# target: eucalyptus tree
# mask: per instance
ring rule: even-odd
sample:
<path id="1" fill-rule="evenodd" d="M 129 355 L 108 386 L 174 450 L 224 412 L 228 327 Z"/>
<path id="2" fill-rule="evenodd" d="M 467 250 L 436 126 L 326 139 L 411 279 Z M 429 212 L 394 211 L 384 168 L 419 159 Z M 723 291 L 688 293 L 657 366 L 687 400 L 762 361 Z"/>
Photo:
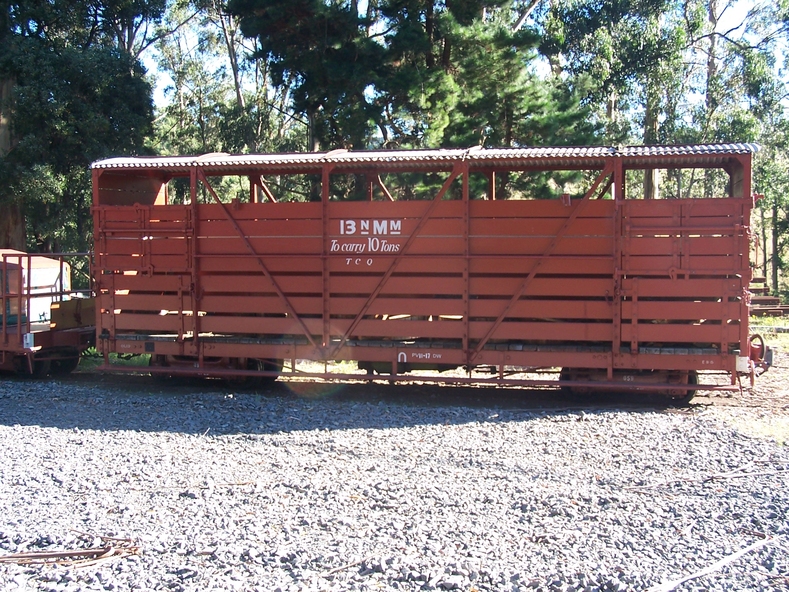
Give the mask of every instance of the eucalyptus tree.
<path id="1" fill-rule="evenodd" d="M 86 249 L 90 234 L 90 186 L 87 168 L 91 160 L 110 154 L 141 152 L 152 118 L 151 93 L 140 64 L 107 35 L 96 3 L 73 0 L 29 0 L 23 3 L 6 0 L 0 4 L 0 84 L 2 99 L 0 106 L 0 184 L 5 188 L 0 198 L 0 246 L 33 249 Z"/>
<path id="2" fill-rule="evenodd" d="M 785 239 L 785 199 L 789 187 L 773 165 L 786 152 L 779 142 L 786 119 L 786 80 L 780 68 L 786 55 L 789 2 L 767 0 L 748 3 L 731 0 L 631 0 L 600 3 L 594 0 L 555 0 L 538 4 L 533 17 L 544 34 L 541 49 L 552 65 L 554 75 L 591 82 L 586 100 L 606 125 L 608 140 L 652 143 L 759 142 L 765 147 L 755 170 L 755 187 L 770 194 L 760 207 L 772 208 L 760 230 L 763 244 L 771 251 L 773 289 L 777 291 Z M 712 196 L 722 191 L 725 179 L 711 173 L 683 178 L 679 170 L 663 180 L 667 196 Z M 644 195 L 657 196 L 657 177 L 644 179 Z"/>
<path id="3" fill-rule="evenodd" d="M 162 23 L 162 29 L 169 32 L 155 43 L 158 69 L 169 80 L 156 122 L 157 150 L 162 153 L 235 152 L 251 152 L 305 149 L 307 123 L 288 110 L 289 80 L 284 80 L 278 85 L 273 85 L 269 65 L 265 60 L 253 60 L 249 58 L 256 50 L 255 42 L 239 34 L 238 19 L 227 12 L 225 5 L 219 0 L 200 0 L 196 3 L 174 4 L 170 6 Z"/>

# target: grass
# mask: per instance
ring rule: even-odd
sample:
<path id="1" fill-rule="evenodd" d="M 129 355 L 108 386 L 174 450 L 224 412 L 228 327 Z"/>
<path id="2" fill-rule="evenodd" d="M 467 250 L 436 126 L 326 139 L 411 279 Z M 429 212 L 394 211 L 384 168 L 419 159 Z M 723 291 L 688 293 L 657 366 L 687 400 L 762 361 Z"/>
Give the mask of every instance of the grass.
<path id="1" fill-rule="evenodd" d="M 764 316 L 760 317 L 752 316 L 749 319 L 750 325 L 755 326 L 783 327 L 789 329 L 789 317 L 781 316 Z"/>
<path id="2" fill-rule="evenodd" d="M 150 355 L 146 354 L 127 356 L 111 353 L 109 356 L 110 363 L 114 365 L 133 366 L 147 367 L 149 364 Z M 104 363 L 104 358 L 97 352 L 95 348 L 89 348 L 83 355 L 80 361 L 79 371 L 86 372 L 94 370 Z"/>
<path id="3" fill-rule="evenodd" d="M 734 418 L 728 421 L 734 428 L 753 437 L 770 439 L 774 440 L 777 444 L 785 445 L 789 439 L 789 417 L 772 413 L 767 413 L 758 417 L 748 416 Z"/>
<path id="4" fill-rule="evenodd" d="M 760 334 L 764 339 L 766 344 L 771 347 L 777 347 L 783 350 L 789 349 L 789 319 L 782 317 L 765 317 L 756 319 L 752 318 L 750 326 L 752 334 Z"/>

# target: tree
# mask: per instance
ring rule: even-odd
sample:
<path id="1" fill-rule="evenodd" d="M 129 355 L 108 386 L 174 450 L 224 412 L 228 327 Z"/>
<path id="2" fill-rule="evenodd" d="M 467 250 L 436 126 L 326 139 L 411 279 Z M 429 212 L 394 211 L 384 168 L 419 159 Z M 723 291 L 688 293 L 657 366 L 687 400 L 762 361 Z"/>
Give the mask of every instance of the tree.
<path id="1" fill-rule="evenodd" d="M 365 13 L 360 15 L 357 3 L 322 0 L 231 0 L 227 9 L 241 18 L 242 33 L 257 40 L 260 48 L 256 56 L 270 61 L 275 85 L 293 79 L 292 108 L 310 119 L 314 148 L 473 145 L 521 145 L 539 143 L 569 143 L 588 140 L 590 127 L 576 126 L 586 118 L 570 88 L 556 81 L 544 82 L 530 70 L 538 41 L 533 32 L 512 27 L 516 14 L 504 0 L 457 0 L 453 2 L 414 0 L 370 0 Z M 555 118 L 558 108 L 574 105 Z"/>
<path id="2" fill-rule="evenodd" d="M 304 150 L 307 124 L 285 108 L 291 85 L 286 81 L 277 86 L 272 85 L 269 66 L 266 60 L 250 60 L 246 58 L 257 50 L 238 33 L 238 20 L 227 13 L 219 2 L 212 2 L 200 6 L 195 18 L 191 18 L 193 7 L 176 5 L 171 6 L 163 22 L 162 29 L 173 33 L 161 37 L 156 43 L 159 70 L 168 76 L 172 83 L 164 90 L 168 103 L 161 108 L 156 125 L 157 145 L 160 153 L 250 152 L 292 150 Z"/>
<path id="3" fill-rule="evenodd" d="M 666 140 L 657 123 L 670 110 L 672 97 L 681 97 L 683 80 L 687 73 L 684 62 L 687 50 L 702 27 L 701 18 L 693 5 L 682 0 L 634 0 L 600 3 L 593 0 L 582 0 L 575 2 L 556 0 L 538 14 L 538 29 L 544 33 L 540 49 L 553 66 L 553 74 L 585 82 L 585 103 L 594 109 L 606 127 L 607 141 L 614 143 L 629 141 L 654 143 Z"/>
<path id="4" fill-rule="evenodd" d="M 764 222 L 760 230 L 765 256 L 768 250 L 771 282 L 774 293 L 779 290 L 779 272 L 785 268 L 784 255 L 787 242 L 786 204 L 787 180 L 781 169 L 786 150 L 786 82 L 779 69 L 782 43 L 786 44 L 789 19 L 789 2 L 756 2 L 736 21 L 732 17 L 739 5 L 733 0 L 629 0 L 601 5 L 593 0 L 567 1 L 555 0 L 535 17 L 545 36 L 541 48 L 554 66 L 554 73 L 575 81 L 587 77 L 592 81 L 586 101 L 607 124 L 609 141 L 675 143 L 760 142 L 764 149 L 757 157 L 754 178 L 756 189 L 767 194 L 767 199 L 760 202 Z M 715 197 L 725 191 L 725 176 L 708 173 L 683 179 L 678 170 L 666 179 L 667 195 Z M 657 196 L 657 177 L 647 178 L 644 184 L 644 196 Z"/>
<path id="5" fill-rule="evenodd" d="M 355 4 L 326 3 L 321 0 L 231 0 L 228 4 L 229 12 L 241 18 L 241 30 L 245 36 L 257 39 L 258 47 L 255 56 L 270 63 L 273 85 L 281 86 L 292 80 L 291 97 L 294 110 L 305 115 L 310 123 L 311 147 L 330 146 L 365 147 L 373 122 L 380 117 L 380 108 L 372 99 L 370 91 L 387 69 L 384 47 L 366 34 L 368 21 L 357 14 Z"/>
<path id="6" fill-rule="evenodd" d="M 36 1 L 19 4 L 5 3 L 0 38 L 0 86 L 3 98 L 0 123 L 0 182 L 5 190 L 0 199 L 0 246 L 22 249 L 87 249 L 90 231 L 89 220 L 90 187 L 86 172 L 91 160 L 111 154 L 137 153 L 143 150 L 152 119 L 151 91 L 140 64 L 128 54 L 113 47 L 110 40 L 95 31 L 95 5 L 74 0 Z M 31 191 L 32 186 L 41 189 L 42 193 Z"/>

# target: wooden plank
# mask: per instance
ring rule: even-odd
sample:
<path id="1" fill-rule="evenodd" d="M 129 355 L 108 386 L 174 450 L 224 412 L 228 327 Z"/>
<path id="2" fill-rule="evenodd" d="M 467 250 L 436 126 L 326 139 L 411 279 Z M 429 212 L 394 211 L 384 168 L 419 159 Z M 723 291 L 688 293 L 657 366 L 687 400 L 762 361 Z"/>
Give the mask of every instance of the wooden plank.
<path id="1" fill-rule="evenodd" d="M 639 278 L 638 283 L 638 291 L 639 299 L 647 297 L 681 298 L 696 299 L 729 297 L 739 295 L 742 291 L 743 284 L 741 279 L 681 279 L 670 281 L 663 279 L 653 279 Z M 633 291 L 633 279 L 625 278 L 622 282 L 623 289 Z"/>
<path id="2" fill-rule="evenodd" d="M 578 319 L 611 320 L 613 315 L 613 302 L 602 300 L 520 300 L 513 305 L 506 319 L 520 318 L 531 319 Z M 497 317 L 508 303 L 509 299 L 493 300 L 471 300 L 470 305 L 470 317 Z"/>
<path id="3" fill-rule="evenodd" d="M 506 322 L 501 323 L 491 337 L 491 340 L 507 340 L 541 342 L 611 342 L 611 323 L 561 322 Z M 474 341 L 480 339 L 486 334 L 490 327 L 490 323 L 471 322 L 471 336 Z"/>
<path id="4" fill-rule="evenodd" d="M 201 286 L 206 294 L 213 293 L 220 294 L 275 293 L 274 286 L 268 278 L 262 275 L 249 277 L 245 276 L 223 275 L 201 275 Z M 276 276 L 277 285 L 286 293 L 293 293 L 304 294 L 308 293 L 321 294 L 323 289 L 321 276 L 305 275 L 298 276 Z"/>
<path id="5" fill-rule="evenodd" d="M 132 294 L 121 294 L 115 295 L 113 301 L 109 300 L 109 295 L 105 294 L 101 301 L 101 306 L 104 308 L 111 306 L 116 309 L 121 309 L 125 311 L 150 311 L 155 313 L 159 313 L 163 310 L 171 311 L 180 309 L 181 307 L 185 310 L 191 309 L 191 298 L 187 295 L 184 297 L 180 298 L 175 294 Z"/>
<path id="6" fill-rule="evenodd" d="M 676 251 L 687 256 L 704 255 L 731 255 L 740 253 L 742 246 L 741 241 L 733 237 L 725 237 L 683 237 L 681 240 L 669 237 L 627 237 L 627 252 L 630 256 L 651 255 L 672 255 Z"/>
<path id="7" fill-rule="evenodd" d="M 200 256 L 199 261 L 200 268 L 203 273 L 210 274 L 218 272 L 235 273 L 246 275 L 262 275 L 263 273 L 256 258 L 248 254 L 237 256 L 224 256 L 216 255 Z M 321 260 L 318 256 L 296 257 L 289 255 L 276 256 L 265 256 L 261 257 L 267 268 L 273 273 L 289 272 L 296 273 L 321 273 Z"/>
<path id="8" fill-rule="evenodd" d="M 526 291 L 525 296 L 555 296 L 563 298 L 568 297 L 582 297 L 586 296 L 603 297 L 607 294 L 613 295 L 613 280 L 609 278 L 546 278 L 537 276 L 531 283 Z M 511 296 L 519 289 L 523 282 L 523 278 L 517 277 L 510 278 L 499 278 L 494 282 L 487 278 L 471 278 L 470 291 L 472 295 L 483 296 Z"/>
<path id="9" fill-rule="evenodd" d="M 724 343 L 734 343 L 739 341 L 740 326 L 734 324 L 723 327 L 719 324 L 659 324 L 639 323 L 637 329 L 638 342 L 642 344 L 649 343 L 665 344 L 676 343 L 687 343 L 700 344 L 696 347 L 702 347 L 720 344 L 722 339 Z M 632 332 L 632 325 L 624 323 L 622 327 L 622 340 L 626 342 L 631 340 Z"/>
<path id="10" fill-rule="evenodd" d="M 258 317 L 244 316 L 208 315 L 200 318 L 201 331 L 211 332 L 216 334 L 247 335 L 303 335 L 300 324 L 293 318 Z M 308 319 L 302 319 L 313 335 L 319 335 L 322 331 L 322 319 Z"/>
<path id="11" fill-rule="evenodd" d="M 640 256 L 626 257 L 623 269 L 626 274 L 636 274 L 650 272 L 663 272 L 667 277 L 670 269 L 679 274 L 689 273 L 693 275 L 715 275 L 724 276 L 740 272 L 742 268 L 743 258 L 739 256 L 680 256 L 677 263 L 673 256 L 664 255 L 660 256 Z"/>
<path id="12" fill-rule="evenodd" d="M 99 254 L 106 254 L 111 256 L 132 255 L 139 255 L 143 246 L 143 242 L 140 237 L 107 237 L 104 243 L 107 247 Z"/>
<path id="13" fill-rule="evenodd" d="M 677 215 L 685 217 L 711 217 L 740 216 L 745 200 L 734 198 L 695 198 L 691 199 L 627 200 L 624 205 L 624 213 L 627 218 L 639 217 L 644 218 L 671 218 Z"/>
<path id="14" fill-rule="evenodd" d="M 176 237 L 159 237 L 148 241 L 144 241 L 144 245 L 147 250 L 152 256 L 161 255 L 181 255 L 186 256 L 188 253 L 188 242 L 184 238 Z"/>
<path id="15" fill-rule="evenodd" d="M 290 219 L 269 219 L 237 220 L 239 226 L 248 238 L 265 237 L 322 237 L 322 223 L 320 219 L 292 218 Z M 240 240 L 238 233 L 233 224 L 226 219 L 221 220 L 213 220 L 201 221 L 199 228 L 201 237 L 224 238 Z"/>
<path id="16" fill-rule="evenodd" d="M 573 208 L 563 205 L 559 200 L 474 200 L 469 204 L 471 218 L 511 218 L 515 217 L 542 218 L 569 218 Z M 613 218 L 614 203 L 610 200 L 594 200 L 586 206 L 580 218 Z M 574 200 L 574 208 L 580 200 Z"/>
<path id="17" fill-rule="evenodd" d="M 287 314 L 288 311 L 283 301 L 278 295 L 266 294 L 252 294 L 243 293 L 230 295 L 225 294 L 221 295 L 205 294 L 200 302 L 201 310 L 210 313 L 222 313 L 247 314 L 251 316 L 258 316 L 262 314 Z M 311 297 L 299 297 L 293 296 L 288 299 L 294 310 L 300 315 L 318 315 L 322 313 L 322 300 L 319 296 Z"/>
<path id="18" fill-rule="evenodd" d="M 381 295 L 456 295 L 461 294 L 464 288 L 464 283 L 462 277 L 436 277 L 432 276 L 420 277 L 393 275 L 384 285 Z M 340 277 L 332 276 L 330 280 L 330 290 L 332 294 L 370 294 L 377 286 L 381 278 L 377 276 L 355 277 Z"/>
<path id="19" fill-rule="evenodd" d="M 321 238 L 317 237 L 304 237 L 284 238 L 280 237 L 268 238 L 250 238 L 249 241 L 257 254 L 313 254 L 317 255 L 322 252 L 323 242 Z M 245 255 L 249 253 L 243 241 L 237 235 L 234 237 L 215 237 L 199 236 L 199 247 L 200 253 L 205 255 L 220 254 L 230 254 Z"/>
<path id="20" fill-rule="evenodd" d="M 177 315 L 122 313 L 114 315 L 114 324 L 116 332 L 126 332 L 124 331 L 138 332 L 144 334 L 169 333 L 177 334 L 181 329 L 181 318 Z M 188 325 L 192 324 L 191 318 Z"/>
<path id="21" fill-rule="evenodd" d="M 116 290 L 128 290 L 138 292 L 151 292 L 156 293 L 177 292 L 179 288 L 189 289 L 192 277 L 186 274 L 168 275 L 155 275 L 151 276 L 141 275 L 106 275 L 100 274 L 96 276 L 98 283 L 97 290 L 115 289 Z"/>
<path id="22" fill-rule="evenodd" d="M 262 203 L 239 203 L 237 209 L 232 210 L 235 220 L 262 219 L 274 220 L 303 219 L 321 219 L 322 211 L 320 202 L 287 202 L 273 203 L 266 202 Z M 197 205 L 197 216 L 200 223 L 211 220 L 223 220 L 227 219 L 221 206 L 214 203 Z"/>
<path id="23" fill-rule="evenodd" d="M 500 238 L 471 238 L 471 252 L 473 256 L 497 254 L 532 255 L 541 256 L 552 241 L 552 237 L 547 236 L 540 238 L 508 238 L 504 241 Z M 605 237 L 567 236 L 561 240 L 553 251 L 552 255 L 578 255 L 582 256 L 595 255 L 599 256 L 610 255 L 613 250 L 613 237 Z M 422 248 L 429 245 L 416 240 L 416 245 Z"/>
<path id="24" fill-rule="evenodd" d="M 636 307 L 638 319 L 642 320 L 650 319 L 671 321 L 676 320 L 718 320 L 739 319 L 747 317 L 747 310 L 741 302 L 728 302 L 724 303 L 716 302 L 660 301 L 649 301 L 639 300 Z M 627 301 L 622 303 L 622 318 L 627 319 L 633 318 L 633 302 Z"/>
<path id="25" fill-rule="evenodd" d="M 470 235 L 475 237 L 544 236 L 553 237 L 562 227 L 568 216 L 558 218 L 509 218 L 503 219 L 481 218 L 471 218 L 470 223 Z M 602 236 L 609 237 L 613 236 L 613 218 L 584 218 L 579 216 L 570 226 L 566 236 Z"/>

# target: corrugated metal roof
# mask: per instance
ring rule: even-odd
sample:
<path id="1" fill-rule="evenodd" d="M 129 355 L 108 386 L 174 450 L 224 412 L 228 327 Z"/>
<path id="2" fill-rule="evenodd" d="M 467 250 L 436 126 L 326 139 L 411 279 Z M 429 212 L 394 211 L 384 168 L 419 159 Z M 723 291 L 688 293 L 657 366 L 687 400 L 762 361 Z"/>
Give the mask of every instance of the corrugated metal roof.
<path id="1" fill-rule="evenodd" d="M 93 163 L 91 168 L 99 170 L 119 169 L 156 169 L 173 172 L 183 172 L 197 165 L 217 172 L 260 168 L 303 170 L 316 170 L 330 162 L 340 169 L 360 167 L 403 169 L 452 164 L 461 160 L 467 160 L 481 166 L 491 166 L 519 164 L 523 166 L 596 166 L 605 159 L 622 158 L 631 163 L 655 159 L 666 165 L 718 162 L 728 156 L 756 153 L 760 147 L 755 144 L 739 143 L 735 144 L 623 146 L 498 148 L 486 149 L 478 147 L 467 149 L 352 151 L 336 150 L 325 153 L 260 154 L 238 155 L 215 153 L 198 156 L 122 157 L 101 160 Z"/>

